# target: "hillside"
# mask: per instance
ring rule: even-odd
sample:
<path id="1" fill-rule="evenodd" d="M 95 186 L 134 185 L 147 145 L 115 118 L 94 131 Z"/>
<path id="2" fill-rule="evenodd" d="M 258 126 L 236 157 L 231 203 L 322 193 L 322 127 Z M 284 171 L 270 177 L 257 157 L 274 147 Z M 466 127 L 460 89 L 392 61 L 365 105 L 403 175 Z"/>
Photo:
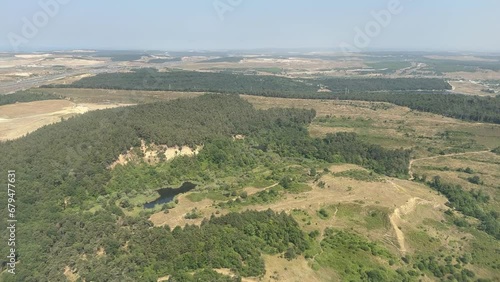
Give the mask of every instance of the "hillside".
<path id="1" fill-rule="evenodd" d="M 331 113 L 344 114 L 347 105 L 331 108 L 318 100 L 297 104 L 292 100 L 277 104 L 281 108 L 268 107 L 264 101 L 249 98 L 257 107 L 234 95 L 207 95 L 201 97 L 90 112 L 43 128 L 20 139 L 0 144 L 0 166 L 17 171 L 16 203 L 19 221 L 16 276 L 3 275 L 4 281 L 75 281 L 80 278 L 89 281 L 155 281 L 161 277 L 174 281 L 238 281 L 242 277 L 247 281 L 293 280 L 287 268 L 310 274 L 311 281 L 324 281 L 328 278 L 385 281 L 416 281 L 418 277 L 434 280 L 452 277 L 471 282 L 473 277 L 494 278 L 499 263 L 493 252 L 498 249 L 498 241 L 483 231 L 473 230 L 479 224 L 469 217 L 467 226 L 457 226 L 460 213 L 449 210 L 446 203 L 454 200 L 437 195 L 425 184 L 407 181 L 411 172 L 420 180 L 410 165 L 410 150 L 399 147 L 375 145 L 364 130 L 348 133 L 348 129 L 362 129 L 367 120 L 333 118 Z M 195 183 L 196 189 L 176 196 L 173 201 L 146 209 L 143 205 L 157 199 L 160 188 L 177 187 L 186 182 Z M 394 108 L 373 105 L 363 108 L 358 104 L 356 114 L 390 116 Z M 183 147 L 199 148 L 197 153 L 168 158 L 166 149 Z M 311 136 L 309 130 L 341 126 L 344 130 Z M 476 206 L 487 209 L 496 202 L 494 197 L 489 203 L 477 202 Z M 443 139 L 437 146 L 444 148 L 454 142 Z M 439 257 L 433 257 L 431 246 L 439 247 Z M 460 246 L 456 244 L 463 236 L 470 238 Z M 393 120 L 388 123 L 380 121 L 390 132 Z M 422 240 L 433 244 L 421 250 Z M 126 155 L 129 161 L 115 163 Z"/>

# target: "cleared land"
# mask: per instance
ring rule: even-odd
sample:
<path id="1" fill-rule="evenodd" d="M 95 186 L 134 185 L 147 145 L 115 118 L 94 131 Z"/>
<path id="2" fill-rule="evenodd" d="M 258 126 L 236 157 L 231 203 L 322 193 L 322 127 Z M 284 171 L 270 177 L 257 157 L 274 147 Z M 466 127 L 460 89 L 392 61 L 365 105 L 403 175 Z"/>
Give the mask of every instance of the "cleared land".
<path id="1" fill-rule="evenodd" d="M 85 113 L 89 111 L 117 107 L 127 105 L 123 104 L 92 104 L 86 103 L 78 104 L 65 100 L 48 100 L 46 101 L 39 101 L 26 103 L 22 103 L 0 106 L 0 141 L 11 140 L 21 137 L 28 133 L 32 132 L 45 125 L 55 123 L 72 116 Z"/>
<path id="2" fill-rule="evenodd" d="M 488 89 L 488 87 L 480 84 L 481 83 L 476 83 L 469 81 L 449 81 L 449 82 L 452 86 L 454 92 L 472 95 L 485 96 L 495 96 L 495 93 L 490 93 L 483 91 Z"/>
<path id="3" fill-rule="evenodd" d="M 43 126 L 57 122 L 75 115 L 84 113 L 95 110 L 125 106 L 141 103 L 182 98 L 189 98 L 202 95 L 202 93 L 167 92 L 141 91 L 131 91 L 88 89 L 35 89 L 32 91 L 40 91 L 46 93 L 51 93 L 65 96 L 70 100 L 52 100 L 31 102 L 0 106 L 0 141 L 10 140 L 18 138 Z"/>

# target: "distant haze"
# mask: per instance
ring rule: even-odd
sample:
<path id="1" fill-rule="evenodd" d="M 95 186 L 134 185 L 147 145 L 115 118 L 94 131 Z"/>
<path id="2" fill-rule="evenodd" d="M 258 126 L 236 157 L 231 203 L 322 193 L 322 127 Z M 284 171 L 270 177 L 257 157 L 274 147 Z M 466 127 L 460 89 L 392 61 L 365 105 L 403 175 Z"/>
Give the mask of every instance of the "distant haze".
<path id="1" fill-rule="evenodd" d="M 271 48 L 314 48 L 330 50 L 338 49 L 342 44 L 364 50 L 388 49 L 392 50 L 457 51 L 500 51 L 500 0 L 471 1 L 467 0 L 369 0 L 347 1 L 321 0 L 308 1 L 290 0 L 181 0 L 174 1 L 156 0 L 147 1 L 89 0 L 24 0 L 20 1 L 2 1 L 0 5 L 0 49 L 7 51 L 28 51 L 58 49 L 118 49 L 161 50 L 200 49 L 209 50 Z M 386 14 L 391 5 L 397 12 Z M 373 34 L 358 35 L 359 31 Z"/>

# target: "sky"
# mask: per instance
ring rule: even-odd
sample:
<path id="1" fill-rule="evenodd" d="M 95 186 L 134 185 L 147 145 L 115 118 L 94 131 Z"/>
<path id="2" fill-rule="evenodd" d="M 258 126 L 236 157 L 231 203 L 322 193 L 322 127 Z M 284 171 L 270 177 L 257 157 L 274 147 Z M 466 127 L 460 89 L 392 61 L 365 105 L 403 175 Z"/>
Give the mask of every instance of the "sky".
<path id="1" fill-rule="evenodd" d="M 25 51 L 71 49 L 164 50 L 216 50 L 274 48 L 281 49 L 292 49 L 303 48 L 325 50 L 344 48 L 356 51 L 374 50 L 453 51 L 487 51 L 500 52 L 500 1 L 496 0 L 350 0 L 175 0 L 21 0 L 0 0 L 0 49 L 6 51 Z"/>

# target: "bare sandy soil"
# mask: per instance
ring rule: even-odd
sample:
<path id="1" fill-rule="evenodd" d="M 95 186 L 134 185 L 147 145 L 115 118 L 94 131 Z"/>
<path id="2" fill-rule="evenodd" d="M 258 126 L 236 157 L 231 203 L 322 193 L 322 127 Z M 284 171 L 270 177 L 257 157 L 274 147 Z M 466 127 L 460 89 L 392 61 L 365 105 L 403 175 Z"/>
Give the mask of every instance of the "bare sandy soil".
<path id="1" fill-rule="evenodd" d="M 497 94 L 493 94 L 481 91 L 482 90 L 486 89 L 488 88 L 480 84 L 469 82 L 471 81 L 449 81 L 449 84 L 453 86 L 453 91 L 455 92 L 472 95 L 485 96 L 494 96 Z"/>
<path id="2" fill-rule="evenodd" d="M 58 122 L 63 118 L 67 118 L 78 114 L 82 114 L 94 110 L 112 108 L 127 105 L 119 104 L 78 104 L 65 100 L 49 100 L 45 101 L 39 101 L 26 103 L 22 103 L 0 106 L 0 141 L 10 140 L 20 138 L 26 134 L 34 131 L 42 126 Z"/>
<path id="3" fill-rule="evenodd" d="M 173 146 L 169 147 L 165 145 L 148 144 L 143 140 L 141 140 L 141 145 L 140 149 L 143 156 L 141 160 L 149 164 L 154 164 L 159 163 L 163 154 L 163 159 L 166 161 L 170 160 L 179 156 L 196 156 L 203 148 L 202 144 L 193 149 L 187 146 Z M 138 162 L 141 158 L 134 153 L 134 148 L 132 147 L 128 152 L 119 156 L 118 159 L 109 166 L 110 169 L 114 169 L 118 165 L 125 165 L 130 162 Z"/>

